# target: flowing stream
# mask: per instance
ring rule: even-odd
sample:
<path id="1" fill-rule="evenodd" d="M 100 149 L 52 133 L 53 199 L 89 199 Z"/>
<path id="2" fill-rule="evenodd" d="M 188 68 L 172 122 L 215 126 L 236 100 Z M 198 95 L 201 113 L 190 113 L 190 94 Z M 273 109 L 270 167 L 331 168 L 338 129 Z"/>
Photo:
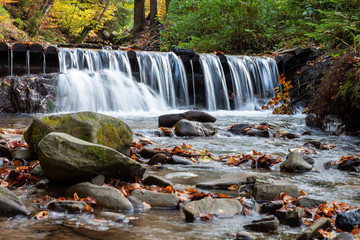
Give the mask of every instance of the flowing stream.
<path id="1" fill-rule="evenodd" d="M 218 118 L 214 124 L 218 129 L 218 133 L 211 137 L 196 137 L 192 138 L 159 136 L 157 124 L 158 115 L 165 112 L 152 113 L 146 112 L 140 113 L 106 112 L 104 113 L 120 118 L 130 125 L 134 132 L 134 140 L 141 138 L 150 138 L 154 144 L 148 147 L 172 148 L 183 143 L 190 144 L 196 149 L 209 151 L 220 156 L 230 154 L 251 153 L 253 149 L 268 154 L 276 154 L 284 160 L 289 149 L 300 148 L 306 141 L 315 139 L 325 143 L 332 143 L 336 145 L 336 149 L 328 150 L 317 150 L 317 155 L 311 155 L 315 160 L 314 171 L 298 174 L 280 173 L 278 164 L 268 171 L 252 169 L 248 164 L 237 167 L 229 167 L 218 162 L 202 162 L 193 166 L 187 166 L 167 165 L 164 170 L 149 166 L 146 175 L 153 174 L 166 178 L 171 181 L 176 189 L 186 189 L 193 186 L 197 183 L 214 179 L 226 173 L 235 172 L 269 172 L 273 175 L 290 177 L 302 189 L 307 193 L 307 197 L 328 201 L 334 201 L 347 202 L 354 206 L 360 206 L 360 177 L 358 173 L 343 172 L 336 170 L 325 170 L 322 165 L 329 160 L 338 160 L 341 156 L 360 155 L 360 139 L 348 136 L 336 136 L 329 132 L 318 131 L 305 126 L 304 115 L 299 114 L 294 116 L 274 116 L 268 112 L 248 111 L 217 111 L 209 112 Z M 129 239 L 233 239 L 236 232 L 244 230 L 243 226 L 259 216 L 236 216 L 230 219 L 215 219 L 211 221 L 196 221 L 192 223 L 187 223 L 181 210 L 164 210 L 152 209 L 144 213 L 124 213 L 129 217 L 137 217 L 137 220 L 132 220 L 128 223 L 118 223 L 102 219 L 96 213 L 75 215 L 51 212 L 49 218 L 41 221 L 18 217 L 14 218 L 0 218 L 2 236 L 11 236 L 11 239 Z M 301 135 L 299 139 L 285 140 L 243 136 L 236 136 L 231 134 L 226 130 L 234 123 L 249 123 L 257 125 L 263 122 L 267 122 L 282 131 L 301 134 L 306 131 L 310 131 L 313 135 Z M 63 188 L 54 186 L 47 189 L 40 189 L 32 188 L 15 191 L 25 203 L 29 211 L 38 207 L 42 204 L 33 204 L 35 200 L 44 195 L 63 196 Z M 255 233 L 260 239 L 294 239 L 301 229 L 280 225 L 279 235 Z M 0 127 L 12 127 L 23 128 L 30 123 L 29 117 L 19 119 L 9 118 L 1 118 Z M 236 192 L 220 191 L 232 195 L 237 196 Z"/>
<path id="2" fill-rule="evenodd" d="M 281 173 L 277 165 L 266 171 L 275 176 L 285 176 L 290 178 L 311 198 L 329 201 L 338 201 L 350 203 L 354 206 L 360 206 L 360 173 L 341 172 L 337 170 L 325 170 L 323 164 L 328 161 L 337 160 L 342 156 L 360 155 L 360 139 L 344 135 L 337 136 L 329 132 L 318 131 L 305 126 L 305 116 L 300 114 L 293 116 L 275 116 L 266 111 L 253 111 L 274 95 L 273 88 L 278 86 L 276 64 L 274 59 L 227 56 L 228 72 L 218 56 L 203 54 L 199 56 L 199 64 L 204 78 L 199 84 L 196 74 L 195 63 L 190 59 L 189 66 L 190 72 L 186 72 L 186 67 L 181 59 L 173 53 L 136 52 L 136 58 L 138 65 L 137 80 L 126 52 L 105 50 L 98 51 L 75 49 L 61 49 L 59 54 L 60 70 L 57 86 L 57 98 L 56 107 L 59 112 L 80 111 L 92 111 L 101 112 L 122 119 L 133 129 L 135 142 L 142 138 L 149 138 L 153 143 L 149 148 L 173 148 L 177 145 L 188 144 L 199 150 L 207 150 L 211 153 L 221 156 L 235 154 L 251 154 L 253 150 L 276 155 L 284 160 L 289 150 L 301 147 L 309 140 L 319 140 L 323 143 L 335 144 L 337 148 L 330 150 L 316 150 L 314 170 L 306 173 L 294 174 Z M 239 215 L 229 219 L 215 219 L 211 221 L 197 221 L 187 224 L 182 210 L 167 210 L 151 209 L 147 212 L 123 213 L 135 219 L 127 223 L 118 223 L 100 218 L 96 209 L 94 213 L 73 214 L 50 212 L 47 219 L 42 220 L 20 217 L 0 217 L 1 239 L 182 239 L 233 239 L 237 232 L 244 230 L 243 226 L 260 217 L 258 214 L 247 216 Z M 201 100 L 205 99 L 203 108 L 218 119 L 213 125 L 218 129 L 216 135 L 209 137 L 163 137 L 158 126 L 158 115 L 194 108 Z M 189 166 L 167 165 L 164 169 L 148 166 L 145 175 L 154 174 L 170 180 L 176 189 L 187 189 L 201 182 L 217 179 L 224 174 L 234 172 L 264 172 L 264 170 L 253 169 L 247 164 L 236 167 L 229 167 L 219 162 L 208 161 Z M 232 135 L 228 130 L 232 124 L 245 123 L 257 125 L 264 122 L 272 125 L 281 131 L 300 134 L 300 138 L 289 140 Z M 29 213 L 45 208 L 35 200 L 47 195 L 58 197 L 64 196 L 64 187 L 51 185 L 44 189 L 31 188 L 18 189 L 14 191 L 24 201 Z M 28 116 L 0 116 L 0 127 L 24 129 L 32 121 Z M 279 235 L 255 233 L 260 239 L 294 239 L 302 229 L 280 225 Z M 237 192 L 221 191 L 237 197 Z M 307 131 L 312 135 L 301 135 Z"/>

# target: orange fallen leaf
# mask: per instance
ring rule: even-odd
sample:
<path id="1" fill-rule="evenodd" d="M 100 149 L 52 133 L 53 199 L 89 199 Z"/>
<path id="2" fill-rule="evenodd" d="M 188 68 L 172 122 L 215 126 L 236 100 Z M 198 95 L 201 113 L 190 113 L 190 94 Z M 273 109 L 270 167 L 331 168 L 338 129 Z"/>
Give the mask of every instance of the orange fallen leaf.
<path id="1" fill-rule="evenodd" d="M 42 212 L 38 212 L 35 216 L 35 220 L 36 219 L 40 220 L 48 218 L 48 212 L 46 211 L 40 211 Z"/>
<path id="2" fill-rule="evenodd" d="M 213 220 L 214 216 L 212 214 L 208 213 L 200 213 L 199 216 L 201 220 Z"/>
<path id="3" fill-rule="evenodd" d="M 238 185 L 231 185 L 228 189 L 228 190 L 232 191 L 236 191 L 240 188 L 239 187 Z"/>

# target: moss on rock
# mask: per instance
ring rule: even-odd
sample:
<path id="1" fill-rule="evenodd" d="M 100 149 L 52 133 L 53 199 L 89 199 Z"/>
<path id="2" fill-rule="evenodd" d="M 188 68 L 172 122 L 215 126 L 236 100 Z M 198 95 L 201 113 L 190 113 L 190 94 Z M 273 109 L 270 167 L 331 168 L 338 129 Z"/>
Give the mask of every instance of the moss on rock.
<path id="1" fill-rule="evenodd" d="M 132 142 L 132 132 L 129 126 L 119 119 L 109 116 L 92 112 L 78 112 L 80 113 L 61 114 L 46 116 L 36 116 L 33 120 L 32 124 L 24 134 L 25 139 L 33 151 L 37 153 L 37 148 L 38 144 L 45 135 L 51 132 L 63 132 L 86 141 L 103 145 L 110 147 L 126 155 L 130 155 L 130 149 Z"/>

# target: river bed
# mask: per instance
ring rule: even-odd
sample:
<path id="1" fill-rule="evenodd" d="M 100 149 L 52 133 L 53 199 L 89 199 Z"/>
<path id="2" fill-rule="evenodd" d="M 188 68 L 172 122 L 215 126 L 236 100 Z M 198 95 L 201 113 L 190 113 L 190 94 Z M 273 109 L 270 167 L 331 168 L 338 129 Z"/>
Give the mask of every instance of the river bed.
<path id="1" fill-rule="evenodd" d="M 158 136 L 159 129 L 157 125 L 159 113 L 105 113 L 119 118 L 126 122 L 134 131 L 134 142 L 144 137 L 150 139 L 153 143 L 149 148 L 167 148 L 172 149 L 175 145 L 190 144 L 196 149 L 208 151 L 219 156 L 244 153 L 251 154 L 253 150 L 259 151 L 265 154 L 275 154 L 284 160 L 289 150 L 301 147 L 309 140 L 319 140 L 323 143 L 335 144 L 337 148 L 329 150 L 316 150 L 317 154 L 311 156 L 315 161 L 313 171 L 299 174 L 291 174 L 279 172 L 279 165 L 274 166 L 270 171 L 272 175 L 290 177 L 300 188 L 306 192 L 308 197 L 320 200 L 346 202 L 354 206 L 360 207 L 360 182 L 359 173 L 344 172 L 337 170 L 325 170 L 323 164 L 328 161 L 339 160 L 341 156 L 360 155 L 360 138 L 343 135 L 338 136 L 330 132 L 325 132 L 311 128 L 305 127 L 305 115 L 300 114 L 293 116 L 276 116 L 268 112 L 248 111 L 231 112 L 227 111 L 208 112 L 218 119 L 213 125 L 218 128 L 218 133 L 211 137 L 170 137 Z M 51 213 L 49 218 L 40 221 L 21 217 L 9 218 L 0 217 L 0 239 L 131 239 L 233 239 L 237 232 L 242 231 L 244 225 L 259 217 L 259 215 L 249 216 L 238 216 L 228 219 L 215 219 L 211 221 L 196 221 L 192 223 L 187 223 L 181 210 L 160 210 L 152 209 L 144 213 L 125 214 L 137 218 L 127 223 L 116 223 L 98 218 L 96 213 L 75 215 L 59 213 Z M 229 167 L 219 162 L 201 162 L 192 166 L 167 165 L 164 169 L 148 166 L 145 175 L 154 174 L 165 178 L 171 181 L 176 189 L 185 189 L 191 187 L 198 183 L 218 178 L 222 175 L 231 172 L 265 171 L 252 169 L 248 163 L 238 167 Z M 248 123 L 256 125 L 265 122 L 274 126 L 282 132 L 288 132 L 300 134 L 300 138 L 292 139 L 274 139 L 232 135 L 227 130 L 232 124 L 241 123 Z M 35 195 L 44 195 L 52 193 L 60 196 L 62 190 L 39 190 L 32 187 L 15 191 L 25 203 L 28 209 L 33 209 Z M 32 122 L 28 115 L 16 116 L 0 116 L 0 128 L 10 128 L 23 129 Z M 279 234 L 269 235 L 254 233 L 261 239 L 292 239 L 300 232 L 301 228 L 292 228 L 285 225 L 280 225 Z M 225 193 L 237 196 L 236 192 L 225 191 Z M 312 135 L 301 135 L 308 131 Z"/>

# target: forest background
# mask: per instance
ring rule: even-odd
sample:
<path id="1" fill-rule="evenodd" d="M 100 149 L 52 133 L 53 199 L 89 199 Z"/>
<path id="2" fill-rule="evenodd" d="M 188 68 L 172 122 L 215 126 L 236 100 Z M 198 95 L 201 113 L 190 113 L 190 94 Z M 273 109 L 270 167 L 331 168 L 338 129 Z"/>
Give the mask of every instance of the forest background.
<path id="1" fill-rule="evenodd" d="M 156 34 L 156 50 L 168 51 L 170 47 L 178 47 L 194 49 L 199 52 L 207 52 L 220 51 L 232 54 L 259 53 L 270 52 L 280 49 L 295 46 L 304 46 L 315 45 L 334 50 L 349 48 L 355 49 L 360 39 L 360 0 L 224 0 L 97 0 L 0 0 L 0 41 L 54 43 L 85 42 L 99 42 L 105 44 L 124 44 L 132 38 L 138 36 L 141 31 L 152 30 L 147 36 Z M 135 42 L 131 47 L 137 47 Z"/>

